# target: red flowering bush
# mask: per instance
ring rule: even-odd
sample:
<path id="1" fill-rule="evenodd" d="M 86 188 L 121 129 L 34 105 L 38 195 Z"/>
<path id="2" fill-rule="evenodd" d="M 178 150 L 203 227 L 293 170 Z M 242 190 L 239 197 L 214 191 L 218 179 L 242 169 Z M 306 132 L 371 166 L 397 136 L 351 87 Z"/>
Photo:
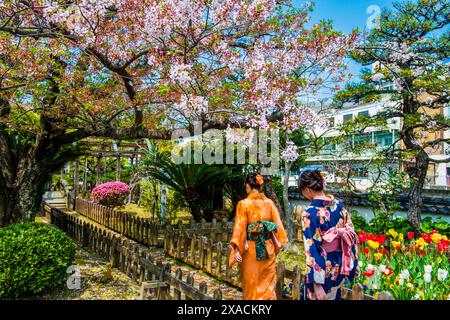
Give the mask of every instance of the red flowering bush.
<path id="1" fill-rule="evenodd" d="M 91 194 L 95 202 L 109 207 L 115 207 L 122 206 L 125 199 L 128 194 L 129 194 L 130 190 L 129 186 L 125 183 L 119 182 L 108 182 L 97 186 L 92 190 Z"/>

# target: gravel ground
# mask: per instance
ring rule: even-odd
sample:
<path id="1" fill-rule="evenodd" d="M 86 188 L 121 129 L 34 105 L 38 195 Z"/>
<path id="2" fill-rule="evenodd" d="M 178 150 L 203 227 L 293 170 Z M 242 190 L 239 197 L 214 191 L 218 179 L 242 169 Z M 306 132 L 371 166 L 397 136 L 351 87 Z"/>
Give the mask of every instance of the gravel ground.
<path id="1" fill-rule="evenodd" d="M 75 263 L 80 273 L 81 279 L 79 289 L 63 289 L 41 295 L 38 299 L 53 300 L 138 300 L 140 295 L 140 289 L 138 285 L 132 282 L 130 278 L 116 269 L 112 269 L 107 261 L 96 255 L 86 251 L 78 246 L 76 253 L 76 259 Z"/>

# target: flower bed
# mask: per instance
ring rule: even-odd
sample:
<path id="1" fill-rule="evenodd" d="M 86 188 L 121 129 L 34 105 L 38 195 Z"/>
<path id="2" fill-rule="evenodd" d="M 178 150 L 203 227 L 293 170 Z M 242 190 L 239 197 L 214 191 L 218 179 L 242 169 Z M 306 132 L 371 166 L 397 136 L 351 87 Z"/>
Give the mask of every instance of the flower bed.
<path id="1" fill-rule="evenodd" d="M 415 238 L 414 233 L 410 232 L 405 235 L 390 228 L 388 236 L 382 234 L 378 235 L 359 232 L 359 267 L 361 271 L 361 278 L 354 280 L 361 282 L 366 293 L 372 295 L 384 290 L 391 292 L 395 300 L 404 300 L 417 299 L 426 300 L 449 299 L 450 289 L 450 283 L 448 275 L 449 263 L 447 256 L 449 241 L 447 237 L 434 230 L 429 233 L 422 233 L 421 237 Z M 386 242 L 390 242 L 390 250 L 386 249 Z M 346 286 L 352 286 L 349 282 Z"/>

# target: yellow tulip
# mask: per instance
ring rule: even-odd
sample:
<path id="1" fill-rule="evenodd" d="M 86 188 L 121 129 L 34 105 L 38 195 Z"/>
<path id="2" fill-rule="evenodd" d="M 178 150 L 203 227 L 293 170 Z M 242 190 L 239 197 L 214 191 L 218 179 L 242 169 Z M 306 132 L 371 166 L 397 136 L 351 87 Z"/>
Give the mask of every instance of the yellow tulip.
<path id="1" fill-rule="evenodd" d="M 375 253 L 374 256 L 376 260 L 380 260 L 381 259 L 383 255 L 380 253 Z"/>
<path id="2" fill-rule="evenodd" d="M 423 250 L 426 245 L 427 247 L 428 243 L 421 237 L 416 241 L 416 245 L 421 249 L 419 250 Z"/>
<path id="3" fill-rule="evenodd" d="M 401 243 L 398 241 L 392 241 L 392 246 L 397 250 L 398 247 L 400 247 Z"/>
<path id="4" fill-rule="evenodd" d="M 394 239 L 397 238 L 398 234 L 394 229 L 389 229 L 388 232 Z"/>
<path id="5" fill-rule="evenodd" d="M 437 244 L 438 243 L 441 241 L 442 237 L 443 236 L 438 233 L 434 233 L 431 237 L 432 241 Z"/>
<path id="6" fill-rule="evenodd" d="M 379 247 L 379 243 L 371 240 L 368 240 L 367 242 L 370 247 L 374 249 L 377 249 Z"/>
<path id="7" fill-rule="evenodd" d="M 404 240 L 404 236 L 401 232 L 398 236 L 398 241 L 402 242 Z"/>

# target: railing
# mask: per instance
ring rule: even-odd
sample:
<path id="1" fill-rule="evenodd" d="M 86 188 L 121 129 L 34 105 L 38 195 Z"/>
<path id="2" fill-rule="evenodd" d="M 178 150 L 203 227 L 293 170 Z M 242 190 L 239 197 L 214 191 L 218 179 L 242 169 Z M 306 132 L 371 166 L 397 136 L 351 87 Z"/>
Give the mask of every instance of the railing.
<path id="1" fill-rule="evenodd" d="M 169 264 L 163 264 L 159 262 L 155 262 L 147 248 L 131 240 L 69 214 L 55 208 L 51 208 L 50 215 L 52 224 L 63 230 L 77 242 L 85 248 L 100 255 L 102 257 L 110 261 L 113 267 L 118 269 L 126 274 L 133 279 L 133 281 L 142 286 L 142 298 L 146 297 L 146 289 L 154 290 L 158 299 L 174 299 L 178 300 L 185 299 L 205 300 L 218 299 L 222 299 L 222 293 L 219 288 L 209 294 L 206 282 L 201 282 L 197 288 L 194 283 L 194 273 L 191 272 L 184 280 L 181 269 L 172 272 L 172 266 Z"/>

